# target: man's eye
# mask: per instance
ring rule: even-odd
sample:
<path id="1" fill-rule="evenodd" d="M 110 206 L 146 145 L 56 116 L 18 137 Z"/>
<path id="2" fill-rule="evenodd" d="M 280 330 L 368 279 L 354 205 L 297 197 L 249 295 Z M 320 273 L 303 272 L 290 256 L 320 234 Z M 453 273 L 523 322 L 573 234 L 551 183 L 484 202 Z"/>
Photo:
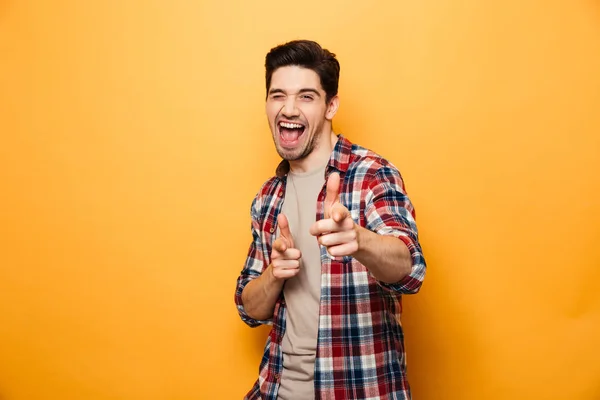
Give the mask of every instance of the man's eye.
<path id="1" fill-rule="evenodd" d="M 309 95 L 303 95 L 300 97 L 304 100 L 313 100 L 313 97 Z"/>
<path id="2" fill-rule="evenodd" d="M 277 100 L 283 99 L 284 96 L 280 94 L 276 95 L 274 95 L 273 94 L 272 99 Z"/>

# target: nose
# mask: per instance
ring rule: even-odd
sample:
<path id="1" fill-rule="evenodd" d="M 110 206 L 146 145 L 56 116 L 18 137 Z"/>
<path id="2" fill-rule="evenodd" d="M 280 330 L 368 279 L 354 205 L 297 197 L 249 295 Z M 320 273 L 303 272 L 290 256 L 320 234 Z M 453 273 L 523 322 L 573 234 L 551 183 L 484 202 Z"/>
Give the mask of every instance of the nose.
<path id="1" fill-rule="evenodd" d="M 300 114 L 298 109 L 296 106 L 295 97 L 293 96 L 288 96 L 283 106 L 282 110 L 282 114 L 286 117 L 296 117 Z"/>

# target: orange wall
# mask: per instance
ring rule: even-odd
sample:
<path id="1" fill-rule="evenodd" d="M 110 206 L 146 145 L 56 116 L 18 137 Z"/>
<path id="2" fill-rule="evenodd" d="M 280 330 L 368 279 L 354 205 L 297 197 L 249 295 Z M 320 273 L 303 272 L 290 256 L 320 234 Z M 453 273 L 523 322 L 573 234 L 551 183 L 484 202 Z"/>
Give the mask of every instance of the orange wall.
<path id="1" fill-rule="evenodd" d="M 264 114 L 263 64 L 265 52 L 273 45 L 298 37 L 315 38 L 338 54 L 342 64 L 341 109 L 334 126 L 354 141 L 380 152 L 400 167 L 414 203 L 429 270 L 422 293 L 406 300 L 405 322 L 411 379 L 416 400 L 600 399 L 600 250 L 600 7 L 598 1 L 518 0 L 491 2 L 424 1 L 233 2 L 221 1 L 0 1 L 0 397 L 4 400 L 127 400 L 240 399 L 255 378 L 266 329 L 250 330 L 239 321 L 233 302 L 234 285 L 249 243 L 249 209 L 252 196 L 277 163 Z"/>

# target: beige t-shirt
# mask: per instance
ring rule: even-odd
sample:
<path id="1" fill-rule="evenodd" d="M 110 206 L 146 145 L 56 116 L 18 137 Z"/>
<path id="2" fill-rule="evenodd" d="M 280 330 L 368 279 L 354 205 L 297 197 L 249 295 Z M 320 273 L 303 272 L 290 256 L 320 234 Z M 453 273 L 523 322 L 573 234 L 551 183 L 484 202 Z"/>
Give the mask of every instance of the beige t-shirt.
<path id="1" fill-rule="evenodd" d="M 316 237 L 310 235 L 309 230 L 316 219 L 317 198 L 325 183 L 324 173 L 326 165 L 311 171 L 302 174 L 289 172 L 287 180 L 286 192 L 282 211 L 288 220 L 295 247 L 301 251 L 300 270 L 296 276 L 286 281 L 283 291 L 287 308 L 286 321 L 286 330 L 282 340 L 283 368 L 278 396 L 278 400 L 314 400 L 314 365 L 316 353 L 320 300 L 321 276 L 320 248 Z"/>

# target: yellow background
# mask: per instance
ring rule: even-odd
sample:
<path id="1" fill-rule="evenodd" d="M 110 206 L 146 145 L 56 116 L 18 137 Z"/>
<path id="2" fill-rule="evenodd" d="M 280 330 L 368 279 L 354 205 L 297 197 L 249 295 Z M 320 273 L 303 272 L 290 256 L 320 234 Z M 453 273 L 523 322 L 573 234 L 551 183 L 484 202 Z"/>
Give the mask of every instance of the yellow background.
<path id="1" fill-rule="evenodd" d="M 404 301 L 410 379 L 416 400 L 600 399 L 600 178 L 600 4 L 597 0 L 421 1 L 160 1 L 6 0 L 0 2 L 0 394 L 1 400 L 129 400 L 240 399 L 254 381 L 267 330 L 246 328 L 238 318 L 233 301 L 235 282 L 250 242 L 249 213 L 251 198 L 278 163 L 264 114 L 264 55 L 272 46 L 297 37 L 315 39 L 338 54 L 341 64 L 341 108 L 334 125 L 337 131 L 385 156 L 400 168 L 417 211 L 417 218 L 429 271 L 421 293 Z"/>

